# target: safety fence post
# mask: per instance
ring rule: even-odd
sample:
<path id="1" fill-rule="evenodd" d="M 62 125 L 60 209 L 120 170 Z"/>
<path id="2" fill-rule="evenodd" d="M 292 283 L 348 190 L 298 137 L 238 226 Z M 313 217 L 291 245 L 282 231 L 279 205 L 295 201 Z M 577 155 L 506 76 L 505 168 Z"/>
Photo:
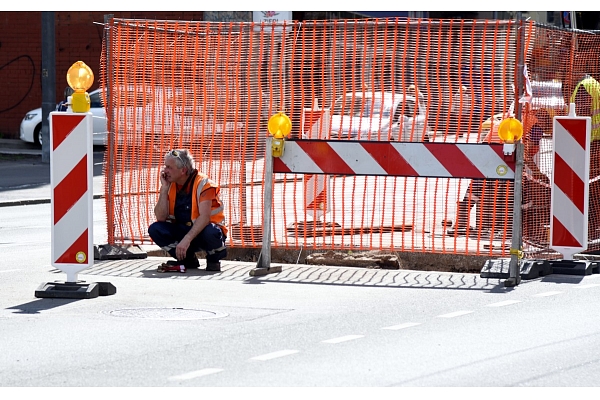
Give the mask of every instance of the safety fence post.
<path id="1" fill-rule="evenodd" d="M 514 187 L 513 210 L 513 222 L 510 253 L 509 273 L 509 277 L 503 284 L 507 287 L 512 287 L 517 285 L 521 282 L 520 269 L 520 259 L 522 255 L 521 205 L 522 201 L 522 190 L 523 156 L 523 145 L 521 141 L 517 141 L 516 146 L 516 163 Z M 515 116 L 517 120 L 522 121 L 522 107 L 520 102 L 523 92 L 523 85 L 525 58 L 524 31 L 522 15 L 519 11 L 517 23 L 517 43 L 516 50 L 517 70 L 515 74 L 516 84 L 515 97 Z"/>
<path id="2" fill-rule="evenodd" d="M 265 160 L 264 206 L 263 207 L 263 232 L 262 247 L 257 266 L 248 273 L 252 276 L 265 275 L 271 273 L 282 272 L 281 266 L 271 266 L 271 226 L 273 190 L 273 157 L 282 157 L 284 153 L 285 137 L 291 132 L 291 122 L 288 116 L 282 112 L 278 112 L 269 119 L 268 126 L 269 133 L 273 136 L 267 137 Z"/>

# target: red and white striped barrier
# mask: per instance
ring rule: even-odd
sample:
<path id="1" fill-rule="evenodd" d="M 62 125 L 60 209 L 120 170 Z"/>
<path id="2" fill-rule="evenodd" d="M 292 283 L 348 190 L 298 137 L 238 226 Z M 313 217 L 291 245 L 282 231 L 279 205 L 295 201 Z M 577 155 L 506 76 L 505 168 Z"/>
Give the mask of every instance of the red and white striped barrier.
<path id="1" fill-rule="evenodd" d="M 93 265 L 94 260 L 93 243 L 93 174 L 92 163 L 93 155 L 92 132 L 92 113 L 52 112 L 50 116 L 50 142 L 51 202 L 52 227 L 51 232 L 51 255 L 52 265 L 67 274 L 67 282 L 76 282 L 78 272 Z"/>
<path id="2" fill-rule="evenodd" d="M 274 172 L 281 173 L 356 175 L 365 175 L 423 177 L 462 178 L 515 180 L 515 161 L 504 157 L 502 144 L 460 143 L 434 143 L 353 141 L 287 140 L 284 155 L 274 159 Z"/>
<path id="3" fill-rule="evenodd" d="M 572 260 L 574 255 L 579 251 L 587 249 L 588 233 L 588 204 L 591 121 L 591 117 L 576 117 L 574 113 L 574 106 L 572 103 L 570 116 L 564 117 L 555 117 L 553 128 L 553 160 L 551 196 L 550 248 L 560 252 L 565 260 Z"/>

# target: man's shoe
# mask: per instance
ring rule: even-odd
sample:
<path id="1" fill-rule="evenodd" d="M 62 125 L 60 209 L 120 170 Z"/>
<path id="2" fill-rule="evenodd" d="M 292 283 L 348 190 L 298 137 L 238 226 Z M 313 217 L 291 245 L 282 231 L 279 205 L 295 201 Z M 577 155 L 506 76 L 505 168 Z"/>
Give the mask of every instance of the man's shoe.
<path id="1" fill-rule="evenodd" d="M 216 272 L 220 272 L 221 270 L 220 263 L 219 261 L 215 262 L 209 262 L 207 261 L 206 271 Z"/>
<path id="2" fill-rule="evenodd" d="M 195 256 L 194 258 L 188 259 L 184 259 L 183 261 L 183 265 L 185 265 L 185 268 L 188 269 L 198 269 L 200 264 L 198 259 Z"/>

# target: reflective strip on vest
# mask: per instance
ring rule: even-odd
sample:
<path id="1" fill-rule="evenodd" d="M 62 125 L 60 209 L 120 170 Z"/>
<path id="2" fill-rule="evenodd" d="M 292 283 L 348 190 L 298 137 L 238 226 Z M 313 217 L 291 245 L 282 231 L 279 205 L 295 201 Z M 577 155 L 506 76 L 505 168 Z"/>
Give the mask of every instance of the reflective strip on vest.
<path id="1" fill-rule="evenodd" d="M 592 120 L 591 141 L 600 140 L 600 83 L 591 77 L 588 77 L 579 82 L 570 98 L 570 102 L 574 104 L 577 92 L 582 84 L 586 91 L 590 96 L 592 100 L 590 114 Z"/>
<path id="2" fill-rule="evenodd" d="M 227 235 L 228 230 L 225 226 L 224 206 L 219 196 L 220 190 L 218 186 L 205 175 L 198 173 L 193 184 L 192 189 L 196 194 L 196 201 L 192 202 L 191 220 L 194 221 L 198 218 L 199 214 L 198 205 L 201 193 L 208 188 L 215 188 L 216 194 L 216 199 L 217 204 L 213 201 L 211 205 L 211 214 L 209 220 L 213 223 L 219 225 L 222 230 L 224 235 Z M 169 208 L 170 214 L 174 214 L 176 191 L 176 185 L 171 183 L 169 191 Z"/>

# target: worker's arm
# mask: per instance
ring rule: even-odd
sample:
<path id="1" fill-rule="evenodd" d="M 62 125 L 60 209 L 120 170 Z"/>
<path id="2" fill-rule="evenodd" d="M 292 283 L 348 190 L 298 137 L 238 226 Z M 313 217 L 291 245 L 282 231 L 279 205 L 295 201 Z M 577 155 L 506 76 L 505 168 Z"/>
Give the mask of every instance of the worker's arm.
<path id="1" fill-rule="evenodd" d="M 169 205 L 168 200 L 169 184 L 164 175 L 164 171 L 161 171 L 160 180 L 161 185 L 159 193 L 159 197 L 154 209 L 155 216 L 157 221 L 166 221 L 169 215 Z"/>

